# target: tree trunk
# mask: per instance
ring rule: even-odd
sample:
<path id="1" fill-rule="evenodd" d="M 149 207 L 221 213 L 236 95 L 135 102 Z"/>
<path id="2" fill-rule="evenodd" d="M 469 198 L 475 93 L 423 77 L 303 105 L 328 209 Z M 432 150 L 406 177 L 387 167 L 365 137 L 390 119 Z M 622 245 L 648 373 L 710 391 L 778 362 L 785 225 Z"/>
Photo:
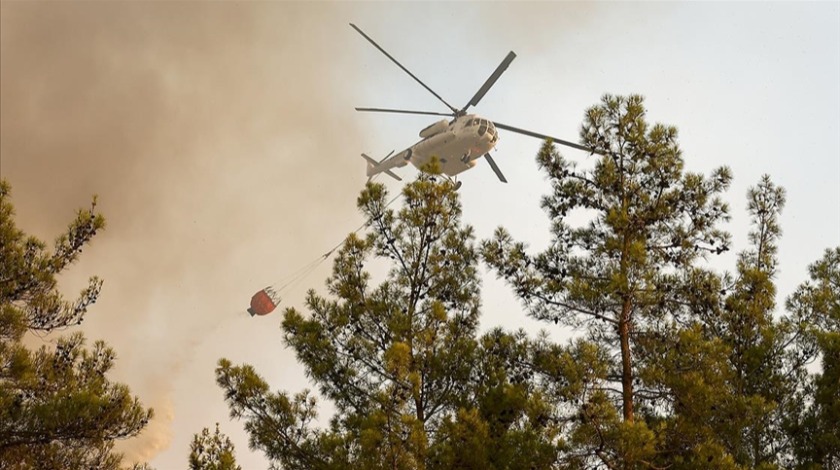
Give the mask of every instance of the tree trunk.
<path id="1" fill-rule="evenodd" d="M 630 329 L 630 314 L 631 304 L 629 299 L 625 299 L 619 324 L 619 329 L 620 343 L 622 362 L 622 387 L 623 409 L 623 417 L 625 421 L 633 421 L 634 417 L 633 400 L 633 391 L 630 343 L 629 341 Z"/>

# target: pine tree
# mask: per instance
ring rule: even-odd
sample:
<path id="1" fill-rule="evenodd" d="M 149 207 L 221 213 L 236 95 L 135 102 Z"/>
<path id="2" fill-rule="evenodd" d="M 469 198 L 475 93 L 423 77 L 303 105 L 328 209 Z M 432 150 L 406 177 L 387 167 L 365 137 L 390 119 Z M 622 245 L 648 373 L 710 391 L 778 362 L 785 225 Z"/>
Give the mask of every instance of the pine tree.
<path id="1" fill-rule="evenodd" d="M 785 193 L 765 176 L 748 193 L 748 210 L 754 228 L 749 234 L 750 246 L 738 255 L 735 273 L 706 279 L 712 287 L 707 298 L 690 301 L 697 307 L 689 328 L 683 328 L 678 338 L 668 341 L 674 344 L 673 350 L 652 351 L 659 359 L 649 362 L 644 374 L 659 372 L 661 382 L 678 403 L 672 414 L 659 421 L 673 428 L 663 449 L 683 449 L 673 454 L 684 459 L 702 461 L 702 455 L 719 466 L 724 462 L 746 468 L 775 468 L 788 460 L 792 450 L 785 423 L 790 409 L 798 405 L 797 393 L 805 374 L 804 366 L 813 359 L 813 352 L 800 347 L 806 323 L 784 317 L 776 318 L 775 303 L 776 244 L 781 234 L 778 217 L 784 205 Z M 685 336 L 692 328 L 695 334 Z M 696 452 L 685 452 L 693 447 Z"/>
<path id="2" fill-rule="evenodd" d="M 751 247 L 738 255 L 736 276 L 727 275 L 723 281 L 726 294 L 722 308 L 707 319 L 706 326 L 730 349 L 729 362 L 734 374 L 730 382 L 731 386 L 729 404 L 735 417 L 724 425 L 730 429 L 740 429 L 740 433 L 729 433 L 726 446 L 737 462 L 750 468 L 776 468 L 790 450 L 784 435 L 783 423 L 786 409 L 795 405 L 795 396 L 800 382 L 804 377 L 804 365 L 814 357 L 798 348 L 797 337 L 804 332 L 800 325 L 787 318 L 775 319 L 776 291 L 774 280 L 777 267 L 777 243 L 782 231 L 777 221 L 785 202 L 785 190 L 774 185 L 766 174 L 756 186 L 748 191 L 748 211 L 752 220 L 753 230 L 748 234 Z"/>
<path id="3" fill-rule="evenodd" d="M 336 411 L 327 430 L 315 427 L 316 399 L 307 391 L 294 395 L 272 391 L 251 366 L 234 366 L 223 358 L 217 370 L 217 381 L 223 389 L 233 417 L 244 419 L 254 447 L 263 451 L 270 460 L 287 469 L 340 468 L 516 468 L 547 467 L 555 458 L 559 442 L 549 437 L 551 407 L 524 374 L 523 362 L 532 359 L 533 344 L 521 333 L 507 334 L 496 330 L 478 339 L 479 297 L 478 256 L 471 228 L 460 225 L 461 208 L 453 184 L 425 173 L 402 190 L 403 206 L 398 212 L 389 208 L 383 185 L 369 185 L 358 198 L 358 206 L 370 223 L 367 237 L 349 235 L 338 253 L 327 286 L 329 298 L 310 291 L 306 300 L 308 316 L 291 307 L 284 312 L 283 341 L 292 347 L 322 396 L 334 404 Z M 366 268 L 391 266 L 378 284 Z"/>
<path id="4" fill-rule="evenodd" d="M 95 201 L 90 209 L 80 211 L 65 233 L 57 239 L 53 250 L 48 250 L 43 242 L 22 232 L 14 224 L 9 185 L 4 180 L 0 184 L 0 467 L 52 469 L 83 468 L 110 469 L 119 468 L 122 455 L 112 452 L 114 441 L 137 435 L 152 416 L 152 410 L 145 410 L 125 385 L 111 382 L 105 376 L 114 364 L 115 352 L 100 341 L 87 349 L 81 332 L 58 338 L 54 347 L 46 345 L 34 352 L 23 345 L 22 338 L 27 331 L 48 332 L 80 324 L 89 306 L 95 302 L 102 284 L 95 276 L 76 300 L 66 301 L 56 287 L 56 276 L 76 260 L 84 247 L 104 225 L 104 218 L 95 212 Z"/>
<path id="5" fill-rule="evenodd" d="M 562 449 L 562 426 L 558 423 L 556 411 L 559 401 L 538 375 L 541 371 L 534 366 L 539 360 L 544 348 L 554 346 L 543 337 L 536 342 L 528 338 L 524 332 L 506 333 L 497 327 L 484 335 L 479 340 L 469 392 L 465 396 L 456 414 L 447 416 L 437 431 L 428 467 L 443 469 L 457 468 L 472 469 L 512 469 L 553 468 Z"/>
<path id="6" fill-rule="evenodd" d="M 382 186 L 368 186 L 358 201 L 372 228 L 367 238 L 349 236 L 336 260 L 325 298 L 310 291 L 307 301 L 308 316 L 288 308 L 283 321 L 284 336 L 323 395 L 337 405 L 328 429 L 315 428 L 316 401 L 308 391 L 294 396 L 270 390 L 252 368 L 221 361 L 216 373 L 234 417 L 244 418 L 253 445 L 285 468 L 406 468 L 709 469 L 835 468 L 840 458 L 840 366 L 840 248 L 831 250 L 811 268 L 811 278 L 787 302 L 787 315 L 776 311 L 776 254 L 785 192 L 765 176 L 748 192 L 749 246 L 739 253 L 733 274 L 713 272 L 704 261 L 729 249 L 731 236 L 719 227 L 730 217 L 721 196 L 732 178 L 725 167 L 707 176 L 685 172 L 675 128 L 646 122 L 642 97 L 608 97 L 586 112 L 581 139 L 599 155 L 589 168 L 566 161 L 549 141 L 539 150 L 538 163 L 548 173 L 552 192 L 541 201 L 550 218 L 553 238 L 545 252 L 533 254 L 501 227 L 475 250 L 471 229 L 459 226 L 457 198 L 451 186 L 425 174 L 404 189 L 405 206 L 397 213 L 388 209 Z M 564 345 L 553 343 L 545 332 L 533 339 L 521 332 L 493 331 L 477 336 L 479 296 L 475 262 L 479 254 L 513 289 L 529 315 L 549 323 L 573 327 L 582 333 Z M 376 284 L 366 268 L 377 258 L 392 264 L 383 282 Z M 808 374 L 808 364 L 822 357 L 822 373 Z"/>
<path id="7" fill-rule="evenodd" d="M 228 437 L 220 432 L 218 423 L 216 423 L 215 431 L 211 437 L 209 429 L 205 428 L 198 434 L 194 435 L 193 441 L 190 446 L 189 465 L 190 470 L 241 470 L 241 467 L 236 464 L 234 446 Z"/>
<path id="8" fill-rule="evenodd" d="M 696 263 L 708 254 L 719 254 L 729 249 L 730 237 L 717 226 L 728 219 L 728 206 L 719 198 L 730 182 L 729 169 L 720 168 L 707 177 L 685 171 L 675 127 L 647 124 L 641 96 L 618 97 L 606 95 L 601 104 L 588 109 L 581 132 L 582 141 L 599 155 L 592 169 L 581 168 L 561 156 L 549 141 L 538 154 L 538 163 L 548 174 L 553 191 L 541 201 L 551 220 L 552 242 L 545 251 L 533 256 L 503 228 L 499 228 L 492 239 L 481 244 L 483 257 L 512 287 L 532 317 L 584 330 L 586 336 L 578 347 L 589 350 L 599 362 L 590 368 L 599 372 L 568 408 L 570 417 L 578 420 L 570 435 L 576 450 L 569 456 L 580 465 L 596 464 L 614 468 L 627 468 L 652 462 L 667 439 L 665 430 L 649 428 L 647 416 L 663 416 L 682 405 L 662 382 L 669 379 L 661 361 L 670 361 L 669 367 L 691 367 L 690 359 L 712 366 L 726 353 L 717 345 L 706 341 L 690 320 L 709 303 L 718 303 L 719 279 Z M 692 358 L 671 353 L 667 345 L 681 342 L 706 353 Z M 720 454 L 718 442 L 712 450 L 696 448 L 695 452 Z M 698 380 L 713 379 L 714 374 L 700 370 Z M 586 218 L 586 223 L 572 225 L 572 220 Z M 636 419 L 640 409 L 644 419 Z"/>
<path id="9" fill-rule="evenodd" d="M 840 467 L 840 378 L 840 247 L 825 250 L 824 257 L 809 267 L 810 280 L 802 284 L 787 301 L 787 307 L 795 319 L 807 326 L 808 332 L 803 349 L 819 352 L 822 364 L 822 372 L 810 377 L 799 399 L 800 406 L 792 408 L 789 419 L 790 433 L 794 441 L 795 467 L 802 469 L 832 469 Z"/>

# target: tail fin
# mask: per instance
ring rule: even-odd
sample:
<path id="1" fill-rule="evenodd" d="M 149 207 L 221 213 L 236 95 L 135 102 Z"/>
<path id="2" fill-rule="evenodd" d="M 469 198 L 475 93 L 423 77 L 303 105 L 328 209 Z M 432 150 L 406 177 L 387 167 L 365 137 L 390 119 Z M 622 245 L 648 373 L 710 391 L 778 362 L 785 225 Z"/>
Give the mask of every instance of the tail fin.
<path id="1" fill-rule="evenodd" d="M 366 173 L 369 181 L 376 175 L 380 173 L 384 173 L 390 176 L 398 181 L 402 181 L 402 179 L 387 168 L 382 168 L 381 163 L 375 160 L 364 153 L 360 155 L 366 160 L 367 164 L 367 168 Z M 389 154 L 383 161 L 388 158 Z"/>

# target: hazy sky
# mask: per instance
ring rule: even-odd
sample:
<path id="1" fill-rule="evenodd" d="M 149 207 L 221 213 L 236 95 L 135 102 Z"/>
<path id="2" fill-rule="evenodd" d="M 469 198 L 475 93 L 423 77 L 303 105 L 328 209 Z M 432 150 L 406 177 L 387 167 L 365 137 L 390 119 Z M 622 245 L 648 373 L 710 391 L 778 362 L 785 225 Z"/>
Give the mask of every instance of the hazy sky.
<path id="1" fill-rule="evenodd" d="M 781 220 L 785 235 L 780 245 L 779 302 L 806 277 L 806 269 L 827 247 L 840 245 L 840 3 L 327 3 L 137 2 L 44 3 L 3 1 L 0 5 L 0 176 L 11 183 L 20 227 L 51 241 L 95 193 L 109 225 L 61 281 L 70 297 L 95 273 L 105 279 L 104 291 L 82 327 L 90 341 L 104 338 L 119 354 L 113 377 L 128 384 L 158 415 L 145 434 L 123 446 L 131 458 L 147 459 L 159 469 L 184 468 L 192 435 L 216 422 L 234 440 L 242 468 L 266 468 L 262 454 L 249 452 L 241 422 L 230 422 L 213 371 L 219 357 L 252 364 L 276 388 L 294 392 L 308 386 L 301 366 L 281 343 L 279 315 L 253 319 L 243 312 L 252 293 L 283 278 L 320 256 L 361 223 L 354 202 L 365 181 L 361 151 L 378 157 L 410 145 L 433 118 L 355 113 L 354 105 L 446 111 L 442 105 L 359 36 L 347 24 L 356 23 L 450 103 L 464 104 L 511 49 L 519 56 L 474 111 L 504 123 L 575 140 L 584 111 L 605 93 L 645 95 L 649 120 L 678 126 L 687 170 L 704 172 L 728 164 L 736 177 L 727 198 L 732 207 L 735 252 L 746 246 L 745 193 L 765 172 L 788 191 L 788 203 Z M 464 217 L 485 238 L 500 224 L 539 250 L 548 241 L 548 222 L 537 203 L 549 188 L 534 159 L 540 141 L 504 132 L 494 156 L 510 183 L 502 186 L 485 163 L 461 176 Z M 526 319 L 505 285 L 486 274 L 483 326 L 546 328 L 562 341 L 560 330 Z M 330 264 L 326 263 L 284 297 L 287 305 L 300 305 L 305 288 L 322 286 Z M 591 158 L 579 152 L 562 152 L 585 165 Z M 731 269 L 733 251 L 714 265 Z M 416 171 L 408 166 L 400 172 L 410 178 Z"/>

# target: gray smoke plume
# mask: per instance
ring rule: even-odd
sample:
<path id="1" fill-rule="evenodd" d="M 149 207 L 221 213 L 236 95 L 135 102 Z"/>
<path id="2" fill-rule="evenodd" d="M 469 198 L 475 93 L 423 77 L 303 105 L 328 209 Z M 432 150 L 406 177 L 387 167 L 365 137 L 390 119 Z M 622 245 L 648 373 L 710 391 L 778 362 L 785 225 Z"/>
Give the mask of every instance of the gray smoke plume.
<path id="1" fill-rule="evenodd" d="M 353 202 L 365 179 L 358 151 L 364 148 L 346 86 L 356 80 L 346 58 L 322 38 L 328 29 L 348 28 L 341 6 L 276 3 L 162 3 L 42 3 L 2 2 L 0 14 L 0 175 L 11 183 L 20 227 L 50 241 L 95 193 L 109 225 L 61 281 L 67 296 L 73 296 L 91 274 L 105 279 L 103 294 L 82 325 L 90 341 L 104 338 L 119 354 L 113 378 L 128 384 L 146 405 L 156 407 L 156 418 L 139 438 L 123 447 L 132 461 L 150 459 L 176 439 L 179 454 L 187 454 L 190 434 L 227 416 L 212 375 L 215 362 L 220 356 L 245 357 L 263 333 L 269 373 L 278 362 L 295 362 L 279 345 L 278 319 L 250 319 L 243 313 L 252 292 L 307 263 L 337 242 L 336 235 L 359 224 Z M 194 397 L 192 415 L 204 418 L 178 427 L 178 408 L 172 405 L 175 393 Z"/>

